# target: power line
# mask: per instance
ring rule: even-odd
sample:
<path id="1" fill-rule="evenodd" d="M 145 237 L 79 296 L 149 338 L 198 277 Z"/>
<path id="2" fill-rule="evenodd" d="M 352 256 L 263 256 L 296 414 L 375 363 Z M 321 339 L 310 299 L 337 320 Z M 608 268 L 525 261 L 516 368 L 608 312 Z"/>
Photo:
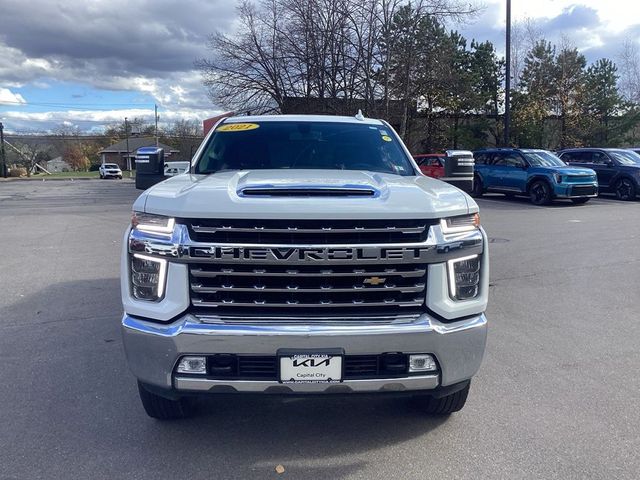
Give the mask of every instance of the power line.
<path id="1" fill-rule="evenodd" d="M 95 103 L 69 103 L 47 102 L 30 102 L 6 101 L 1 101 L 0 106 L 6 105 L 25 106 L 40 106 L 62 108 L 66 108 L 76 110 L 84 110 L 84 107 L 91 107 L 90 110 L 107 111 L 112 110 L 112 108 L 97 108 L 94 106 L 102 107 L 106 106 L 135 107 L 140 107 L 151 110 L 155 104 L 129 103 L 113 103 L 109 102 Z"/>

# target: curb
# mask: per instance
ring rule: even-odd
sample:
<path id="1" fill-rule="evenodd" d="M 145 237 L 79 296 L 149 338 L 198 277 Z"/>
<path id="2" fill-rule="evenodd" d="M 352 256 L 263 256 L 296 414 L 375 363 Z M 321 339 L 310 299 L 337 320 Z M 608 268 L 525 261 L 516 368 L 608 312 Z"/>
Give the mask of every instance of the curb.
<path id="1" fill-rule="evenodd" d="M 35 178 L 20 177 L 16 178 L 0 178 L 0 182 L 33 182 L 68 181 L 79 181 L 98 180 L 102 180 L 98 177 L 76 177 L 54 178 Z M 134 178 L 124 178 L 120 181 L 134 181 Z"/>

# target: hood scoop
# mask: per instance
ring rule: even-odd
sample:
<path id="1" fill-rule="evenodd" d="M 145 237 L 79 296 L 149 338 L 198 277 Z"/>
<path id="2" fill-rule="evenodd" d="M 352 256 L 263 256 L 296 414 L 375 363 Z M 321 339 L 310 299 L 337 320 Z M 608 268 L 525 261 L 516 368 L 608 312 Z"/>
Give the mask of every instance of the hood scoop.
<path id="1" fill-rule="evenodd" d="M 359 185 L 331 186 L 321 185 L 250 185 L 238 190 L 238 195 L 242 197 L 375 197 L 379 196 L 379 191 L 371 186 Z"/>

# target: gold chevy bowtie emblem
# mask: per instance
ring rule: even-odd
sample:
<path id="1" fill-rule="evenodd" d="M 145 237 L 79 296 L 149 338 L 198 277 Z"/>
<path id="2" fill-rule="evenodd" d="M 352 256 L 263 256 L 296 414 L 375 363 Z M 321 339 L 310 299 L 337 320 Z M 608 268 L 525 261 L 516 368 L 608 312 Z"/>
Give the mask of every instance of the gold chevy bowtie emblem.
<path id="1" fill-rule="evenodd" d="M 365 279 L 363 283 L 375 286 L 378 285 L 383 284 L 386 282 L 386 278 L 382 278 L 376 276 Z"/>

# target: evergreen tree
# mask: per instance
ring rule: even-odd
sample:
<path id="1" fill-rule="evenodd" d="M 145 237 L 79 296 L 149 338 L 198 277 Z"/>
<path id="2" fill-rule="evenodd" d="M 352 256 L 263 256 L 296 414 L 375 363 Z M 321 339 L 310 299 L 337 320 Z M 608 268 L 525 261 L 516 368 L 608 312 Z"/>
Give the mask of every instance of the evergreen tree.
<path id="1" fill-rule="evenodd" d="M 628 118 L 624 115 L 627 111 L 628 107 L 619 92 L 617 84 L 618 78 L 616 65 L 610 60 L 604 58 L 599 60 L 587 69 L 585 81 L 585 94 L 583 106 L 584 113 L 588 122 L 584 140 L 587 145 L 595 145 L 602 146 L 617 145 L 629 129 Z"/>
<path id="2" fill-rule="evenodd" d="M 583 119 L 581 108 L 584 95 L 586 58 L 574 48 L 563 48 L 557 56 L 555 62 L 555 110 L 560 126 L 558 145 L 561 148 L 578 145 L 582 127 Z"/>

